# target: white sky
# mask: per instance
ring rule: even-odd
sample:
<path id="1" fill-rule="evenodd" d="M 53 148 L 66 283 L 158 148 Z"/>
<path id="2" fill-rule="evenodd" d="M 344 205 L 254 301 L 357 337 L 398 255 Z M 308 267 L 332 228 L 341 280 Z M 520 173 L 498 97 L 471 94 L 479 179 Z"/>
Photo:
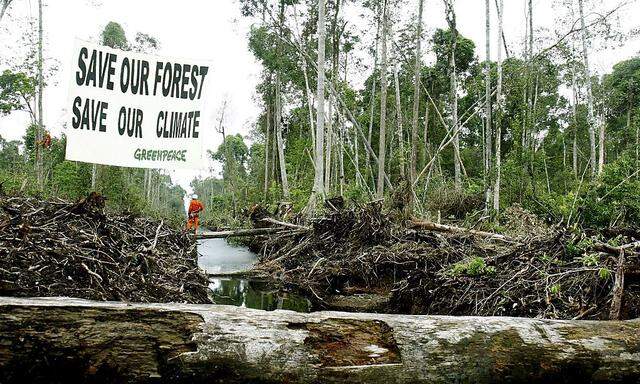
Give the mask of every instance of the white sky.
<path id="1" fill-rule="evenodd" d="M 157 55 L 211 60 L 214 64 L 212 75 L 214 81 L 216 110 L 221 106 L 224 97 L 228 100 L 225 122 L 229 134 L 241 133 L 247 136 L 261 110 L 256 98 L 255 88 L 259 81 L 261 68 L 248 50 L 247 36 L 251 21 L 240 16 L 238 0 L 185 0 L 181 1 L 153 0 L 70 0 L 58 1 L 44 0 L 45 52 L 45 59 L 53 59 L 61 66 L 45 91 L 45 125 L 56 136 L 62 132 L 69 74 L 67 66 L 75 37 L 97 42 L 100 32 L 109 21 L 121 23 L 131 42 L 138 31 L 157 37 L 162 46 Z M 25 28 L 21 21 L 30 16 L 37 16 L 37 0 L 14 0 L 0 26 L 0 71 L 9 62 L 22 59 L 25 50 L 20 40 Z M 456 5 L 458 28 L 463 35 L 476 41 L 478 58 L 483 59 L 485 38 L 484 0 L 457 0 Z M 570 27 L 568 18 L 561 16 L 561 10 L 551 8 L 552 0 L 534 0 L 535 14 L 534 19 L 536 31 L 551 37 L 555 31 L 567 31 Z M 523 0 L 505 0 L 505 33 L 512 53 L 518 54 L 524 34 L 525 16 Z M 592 70 L 599 73 L 609 72 L 611 65 L 640 53 L 640 39 L 635 38 L 621 47 L 598 48 L 591 59 Z M 22 111 L 0 117 L 0 135 L 7 139 L 21 139 L 28 122 L 28 115 Z M 373 40 L 376 28 L 370 28 L 370 14 L 356 9 L 352 4 L 347 10 L 349 25 L 363 35 L 363 43 Z M 442 0 L 425 0 L 424 22 L 428 31 L 445 26 Z M 625 31 L 640 25 L 640 4 L 634 3 L 620 13 L 619 23 Z M 189 190 L 188 185 L 195 176 L 207 176 L 208 171 L 171 171 L 174 182 Z M 595 8 L 587 7 L 586 14 L 605 10 L 617 4 L 618 0 L 593 1 Z M 405 0 L 400 13 L 405 16 L 414 13 L 417 1 Z M 361 84 L 363 70 L 353 67 L 350 75 L 357 84 Z M 207 147 L 214 150 L 221 143 L 221 136 L 216 133 Z M 491 39 L 494 60 L 496 36 Z M 362 51 L 357 56 L 370 63 Z M 494 24 L 496 20 L 495 9 L 492 14 Z"/>

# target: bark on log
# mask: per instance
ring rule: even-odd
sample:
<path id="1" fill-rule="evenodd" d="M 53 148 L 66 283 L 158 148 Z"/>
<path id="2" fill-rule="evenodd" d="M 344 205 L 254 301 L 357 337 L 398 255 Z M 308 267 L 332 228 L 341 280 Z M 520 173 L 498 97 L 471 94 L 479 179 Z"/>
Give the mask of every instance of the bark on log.
<path id="1" fill-rule="evenodd" d="M 640 378 L 640 321 L 553 321 L 534 319 L 395 315 L 331 312 L 305 314 L 286 311 L 268 312 L 228 306 L 173 304 L 133 304 L 89 301 L 65 298 L 0 298 L 0 383 L 148 382 L 153 383 L 257 382 L 316 383 L 495 383 L 638 382 Z"/>

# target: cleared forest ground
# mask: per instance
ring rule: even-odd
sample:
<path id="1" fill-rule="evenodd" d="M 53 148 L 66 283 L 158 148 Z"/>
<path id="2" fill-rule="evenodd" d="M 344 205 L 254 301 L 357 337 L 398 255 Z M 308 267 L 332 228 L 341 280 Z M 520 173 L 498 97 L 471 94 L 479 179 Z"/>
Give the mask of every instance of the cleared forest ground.
<path id="1" fill-rule="evenodd" d="M 313 220 L 309 230 L 287 230 L 271 236 L 256 238 L 251 246 L 261 255 L 257 272 L 281 281 L 285 285 L 307 292 L 316 305 L 332 309 L 333 296 L 390 296 L 390 300 L 378 306 L 380 311 L 417 314 L 513 316 L 559 319 L 628 319 L 640 316 L 640 259 L 636 243 L 640 237 L 640 231 L 632 228 L 585 232 L 543 225 L 531 214 L 519 208 L 507 212 L 506 236 L 488 236 L 478 233 L 425 230 L 423 225 L 403 224 L 392 215 L 384 213 L 379 203 L 354 208 L 330 210 L 324 217 Z"/>
<path id="2" fill-rule="evenodd" d="M 12 196 L 0 196 L 0 296 L 65 296 L 97 300 L 110 300 L 140 302 L 210 303 L 207 294 L 208 277 L 198 268 L 195 242 L 182 231 L 173 228 L 162 221 L 124 214 L 118 215 L 106 213 L 104 209 L 104 198 L 96 194 L 92 194 L 87 198 L 75 203 L 59 200 L 49 200 Z"/>

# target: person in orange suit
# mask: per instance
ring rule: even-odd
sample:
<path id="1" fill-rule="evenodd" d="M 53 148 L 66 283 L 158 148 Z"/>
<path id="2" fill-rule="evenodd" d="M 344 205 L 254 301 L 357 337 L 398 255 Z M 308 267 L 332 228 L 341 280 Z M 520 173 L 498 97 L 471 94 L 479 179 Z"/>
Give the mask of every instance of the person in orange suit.
<path id="1" fill-rule="evenodd" d="M 198 200 L 198 196 L 195 194 L 193 194 L 188 209 L 188 214 L 187 229 L 189 230 L 193 228 L 195 229 L 195 233 L 197 233 L 199 222 L 199 213 L 203 211 L 204 207 L 202 203 Z"/>

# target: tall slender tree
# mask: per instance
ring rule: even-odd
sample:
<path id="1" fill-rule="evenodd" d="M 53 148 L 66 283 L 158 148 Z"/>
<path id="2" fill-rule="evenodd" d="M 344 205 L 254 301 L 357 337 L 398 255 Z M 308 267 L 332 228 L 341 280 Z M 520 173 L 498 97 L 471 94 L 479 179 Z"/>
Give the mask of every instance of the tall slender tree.
<path id="1" fill-rule="evenodd" d="M 417 176 L 417 157 L 419 136 L 418 131 L 419 118 L 421 78 L 421 50 L 422 28 L 422 20 L 423 16 L 424 0 L 418 0 L 418 11 L 416 23 L 415 46 L 414 74 L 413 91 L 412 125 L 411 130 L 411 141 L 410 168 L 409 172 L 410 176 L 410 201 L 411 209 L 413 209 L 415 191 L 414 186 Z M 425 120 L 425 127 L 427 123 Z"/>
<path id="2" fill-rule="evenodd" d="M 271 107 L 268 99 L 265 103 L 265 111 L 266 115 L 265 118 L 265 134 L 264 157 L 264 183 L 263 190 L 265 203 L 268 199 L 269 183 L 269 151 L 271 124 Z"/>
<path id="3" fill-rule="evenodd" d="M 280 55 L 278 55 L 278 67 L 275 76 L 276 77 L 275 114 L 276 119 L 275 130 L 277 145 L 277 149 L 278 159 L 283 196 L 284 200 L 290 200 L 290 195 L 287 172 L 286 169 L 286 163 L 284 153 L 284 142 L 282 132 L 282 123 L 283 119 L 282 112 L 282 68 Z M 277 44 L 277 49 L 280 53 L 282 51 L 281 42 L 284 38 L 284 24 L 285 0 L 280 0 L 279 23 L 279 32 L 280 38 Z"/>
<path id="4" fill-rule="evenodd" d="M 44 82 L 43 69 L 43 0 L 38 0 L 38 58 L 37 62 L 38 80 L 38 123 L 36 129 L 36 166 L 36 175 L 38 188 L 42 189 L 44 186 L 44 175 L 42 153 L 41 146 L 44 128 L 43 103 Z"/>
<path id="5" fill-rule="evenodd" d="M 406 168 L 405 159 L 404 137 L 403 130 L 404 130 L 403 123 L 402 109 L 400 89 L 399 74 L 399 60 L 396 60 L 394 67 L 394 84 L 395 90 L 396 112 L 396 117 L 397 121 L 396 125 L 398 140 L 398 151 L 399 169 L 400 177 L 404 180 L 406 176 L 405 169 Z"/>
<path id="6" fill-rule="evenodd" d="M 323 200 L 325 195 L 324 188 L 324 158 L 323 154 L 324 146 L 325 116 L 324 112 L 325 88 L 325 0 L 318 0 L 318 18 L 317 29 L 318 41 L 317 64 L 317 94 L 316 101 L 317 105 L 316 118 L 316 128 L 315 153 L 314 160 L 315 164 L 314 175 L 314 182 L 307 209 L 307 214 L 310 216 L 314 214 L 317 208 L 319 202 Z"/>
<path id="7" fill-rule="evenodd" d="M 457 79 L 455 55 L 457 47 L 458 33 L 456 23 L 456 16 L 454 8 L 454 0 L 444 0 L 445 6 L 445 13 L 450 32 L 449 62 L 450 90 L 449 89 L 451 124 L 453 131 L 454 171 L 454 182 L 455 188 L 459 190 L 462 186 L 461 177 L 461 165 L 460 146 L 458 112 Z"/>
<path id="8" fill-rule="evenodd" d="M 596 122 L 592 89 L 592 83 L 589 63 L 588 42 L 588 32 L 586 26 L 584 14 L 583 0 L 578 0 L 579 14 L 581 26 L 582 54 L 586 87 L 589 138 L 590 142 L 590 159 L 591 175 L 595 177 L 597 168 L 596 159 L 596 140 L 595 136 Z"/>
<path id="9" fill-rule="evenodd" d="M 383 6 L 381 10 L 382 14 L 381 60 L 380 79 L 381 90 L 380 99 L 380 117 L 378 163 L 377 187 L 376 194 L 378 198 L 383 198 L 384 194 L 385 178 L 386 144 L 386 118 L 387 96 L 387 54 L 388 24 L 388 7 L 387 0 L 384 0 Z"/>
<path id="10" fill-rule="evenodd" d="M 497 218 L 500 211 L 501 170 L 502 118 L 504 111 L 504 99 L 502 93 L 503 72 L 502 51 L 504 40 L 503 22 L 504 4 L 504 0 L 499 0 L 497 7 L 498 22 L 497 63 L 497 81 L 496 98 L 497 102 L 496 115 L 495 155 L 495 183 L 493 193 L 493 206 L 494 212 Z"/>
<path id="11" fill-rule="evenodd" d="M 490 14 L 491 10 L 490 5 L 490 0 L 485 0 L 486 31 L 485 53 L 486 51 L 485 68 L 485 141 L 484 145 L 485 149 L 485 209 L 488 213 L 491 207 L 491 194 L 492 186 L 491 182 L 492 162 L 492 116 L 491 93 L 491 52 L 490 47 L 491 31 Z"/>

